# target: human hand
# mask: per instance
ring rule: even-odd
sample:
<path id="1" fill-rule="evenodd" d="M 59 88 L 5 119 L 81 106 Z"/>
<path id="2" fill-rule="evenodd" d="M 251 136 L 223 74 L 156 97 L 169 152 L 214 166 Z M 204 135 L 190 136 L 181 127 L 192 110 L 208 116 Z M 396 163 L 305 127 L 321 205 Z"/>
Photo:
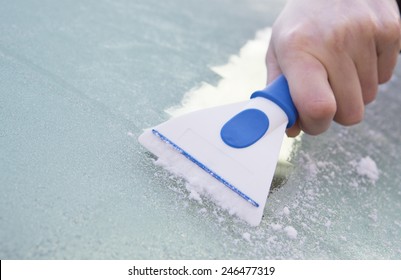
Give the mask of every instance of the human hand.
<path id="1" fill-rule="evenodd" d="M 266 58 L 269 83 L 282 73 L 286 76 L 293 101 L 299 113 L 299 119 L 293 127 L 287 130 L 288 136 L 297 136 L 302 129 L 305 133 L 313 135 L 319 134 L 327 130 L 333 120 L 343 125 L 351 125 L 360 122 L 363 118 L 365 105 L 375 100 L 379 84 L 386 82 L 391 78 L 397 59 L 401 44 L 401 32 L 399 11 L 395 0 L 289 0 L 287 4 L 273 26 L 272 36 Z"/>

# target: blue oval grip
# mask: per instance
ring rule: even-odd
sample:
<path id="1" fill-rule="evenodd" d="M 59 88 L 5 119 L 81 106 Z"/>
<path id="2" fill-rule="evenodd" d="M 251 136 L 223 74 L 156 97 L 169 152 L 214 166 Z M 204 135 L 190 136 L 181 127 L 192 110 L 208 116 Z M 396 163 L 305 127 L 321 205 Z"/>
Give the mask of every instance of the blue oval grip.
<path id="1" fill-rule="evenodd" d="M 229 120 L 222 128 L 220 133 L 223 141 L 228 145 L 235 148 L 244 148 L 250 146 L 256 142 L 265 134 L 268 129 L 269 125 L 269 120 L 265 113 L 257 109 L 247 109 L 242 111 Z"/>
<path id="2" fill-rule="evenodd" d="M 233 117 L 225 123 L 220 132 L 222 140 L 228 145 L 234 148 L 243 148 L 251 146 L 259 140 L 267 131 L 269 127 L 269 119 L 264 112 L 257 109 L 246 109 Z M 278 105 L 286 114 L 288 118 L 288 123 L 287 128 L 291 127 L 299 117 L 291 98 L 287 81 L 283 75 L 281 75 L 264 89 L 259 91 L 254 92 L 251 96 L 251 99 L 257 97 L 262 97 L 270 100 Z"/>

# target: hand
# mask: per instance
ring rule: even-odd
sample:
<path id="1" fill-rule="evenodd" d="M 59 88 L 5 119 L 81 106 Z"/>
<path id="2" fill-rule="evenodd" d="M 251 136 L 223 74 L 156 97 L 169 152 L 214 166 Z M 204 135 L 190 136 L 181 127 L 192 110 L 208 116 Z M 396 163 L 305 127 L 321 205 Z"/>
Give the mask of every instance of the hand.
<path id="1" fill-rule="evenodd" d="M 268 83 L 282 73 L 286 76 L 294 103 L 299 113 L 298 123 L 286 131 L 289 136 L 297 136 L 301 130 L 313 135 L 320 134 L 328 129 L 333 119 L 343 125 L 351 125 L 360 122 L 364 115 L 364 106 L 375 99 L 379 84 L 386 82 L 391 78 L 397 59 L 401 44 L 400 14 L 395 0 L 289 0 L 283 11 L 274 24 L 271 40 L 266 58 L 268 73 Z"/>

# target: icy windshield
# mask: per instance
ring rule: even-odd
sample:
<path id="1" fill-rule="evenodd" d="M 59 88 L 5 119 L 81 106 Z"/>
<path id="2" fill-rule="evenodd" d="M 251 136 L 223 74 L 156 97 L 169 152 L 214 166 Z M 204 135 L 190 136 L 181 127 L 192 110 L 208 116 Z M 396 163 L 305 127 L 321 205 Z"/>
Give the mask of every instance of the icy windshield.
<path id="1" fill-rule="evenodd" d="M 256 259 L 267 258 L 282 259 L 399 258 L 401 254 L 401 217 L 401 167 L 399 163 L 401 126 L 397 119 L 400 103 L 400 66 L 391 82 L 380 88 L 378 99 L 367 108 L 365 122 L 347 129 L 334 124 L 328 132 L 318 137 L 305 136 L 289 143 L 282 158 L 289 159 L 290 165 L 283 161 L 267 203 L 261 225 L 253 228 L 222 210 L 206 199 L 187 189 L 185 183 L 154 163 L 154 157 L 139 145 L 137 138 L 145 129 L 207 102 L 235 101 L 249 98 L 252 91 L 264 87 L 265 80 L 264 55 L 270 36 L 270 27 L 286 1 L 241 0 L 237 1 L 157 0 L 89 0 L 83 1 L 18 0 L 3 2 L 0 11 L 0 200 L 0 259 Z"/>

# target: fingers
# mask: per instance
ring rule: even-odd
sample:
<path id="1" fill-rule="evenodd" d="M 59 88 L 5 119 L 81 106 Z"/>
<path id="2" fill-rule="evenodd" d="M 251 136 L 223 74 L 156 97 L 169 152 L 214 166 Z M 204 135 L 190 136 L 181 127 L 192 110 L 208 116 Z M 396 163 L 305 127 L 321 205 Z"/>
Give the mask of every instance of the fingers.
<path id="1" fill-rule="evenodd" d="M 385 5 L 384 6 L 380 5 L 377 9 L 381 9 L 384 15 L 380 18 L 380 22 L 377 27 L 379 31 L 376 35 L 376 45 L 378 61 L 377 70 L 378 68 L 378 80 L 380 84 L 387 82 L 391 77 L 397 61 L 399 55 L 401 44 L 401 32 L 400 19 L 399 12 L 397 8 L 393 9 L 384 9 Z M 386 4 L 388 5 L 392 4 L 395 6 L 397 5 L 393 1 L 385 2 L 379 4 Z M 375 3 L 378 5 L 379 3 Z"/>
<path id="2" fill-rule="evenodd" d="M 284 60 L 282 66 L 282 70 L 288 81 L 291 94 L 294 103 L 299 113 L 299 120 L 298 124 L 299 128 L 309 134 L 314 135 L 320 134 L 328 129 L 332 121 L 336 111 L 336 102 L 328 78 L 326 70 L 319 60 L 312 56 L 305 53 L 299 53 Z M 297 128 L 288 133 L 295 133 Z"/>
<path id="3" fill-rule="evenodd" d="M 337 57 L 334 56 L 336 62 L 330 62 L 330 68 L 328 68 L 329 76 L 329 81 L 335 97 L 337 108 L 334 118 L 335 121 L 343 125 L 352 125 L 358 123 L 363 119 L 364 111 L 364 103 L 362 95 L 362 91 L 358 73 L 353 60 L 347 54 L 341 54 Z"/>
<path id="4" fill-rule="evenodd" d="M 374 42 L 370 44 L 366 44 L 366 48 L 356 53 L 355 60 L 355 65 L 359 80 L 362 94 L 363 102 L 366 105 L 373 101 L 376 97 L 378 89 L 378 78 L 377 61 L 376 48 Z"/>
<path id="5" fill-rule="evenodd" d="M 300 116 L 298 123 L 292 128 L 286 131 L 288 136 L 295 136 L 299 134 L 300 129 L 304 130 L 307 134 L 316 135 L 322 133 L 328 129 L 333 119 L 339 123 L 345 125 L 350 125 L 358 123 L 363 119 L 364 111 L 364 104 L 369 102 L 375 97 L 377 89 L 377 82 L 376 59 L 366 59 L 373 57 L 368 53 L 362 53 L 357 61 L 361 61 L 356 65 L 351 57 L 344 54 L 337 55 L 333 54 L 326 56 L 334 59 L 323 64 L 319 59 L 305 52 L 292 53 L 281 60 L 281 65 L 278 65 L 274 51 L 269 49 L 267 59 L 275 63 L 268 63 L 269 75 L 269 80 L 273 79 L 280 74 L 282 69 L 288 81 L 292 98 Z M 323 65 L 330 65 L 328 72 Z M 375 53 L 374 46 L 370 51 Z M 374 67 L 367 67 L 367 64 Z"/>
<path id="6" fill-rule="evenodd" d="M 399 54 L 400 48 L 400 23 L 392 28 L 394 30 L 388 30 L 387 34 L 378 39 L 377 53 L 378 57 L 377 67 L 378 71 L 378 80 L 380 84 L 387 82 L 391 77 L 393 72 L 396 65 Z"/>
<path id="7" fill-rule="evenodd" d="M 286 132 L 287 136 L 290 137 L 295 137 L 299 135 L 301 131 L 301 129 L 297 121 L 292 127 L 287 129 Z"/>

